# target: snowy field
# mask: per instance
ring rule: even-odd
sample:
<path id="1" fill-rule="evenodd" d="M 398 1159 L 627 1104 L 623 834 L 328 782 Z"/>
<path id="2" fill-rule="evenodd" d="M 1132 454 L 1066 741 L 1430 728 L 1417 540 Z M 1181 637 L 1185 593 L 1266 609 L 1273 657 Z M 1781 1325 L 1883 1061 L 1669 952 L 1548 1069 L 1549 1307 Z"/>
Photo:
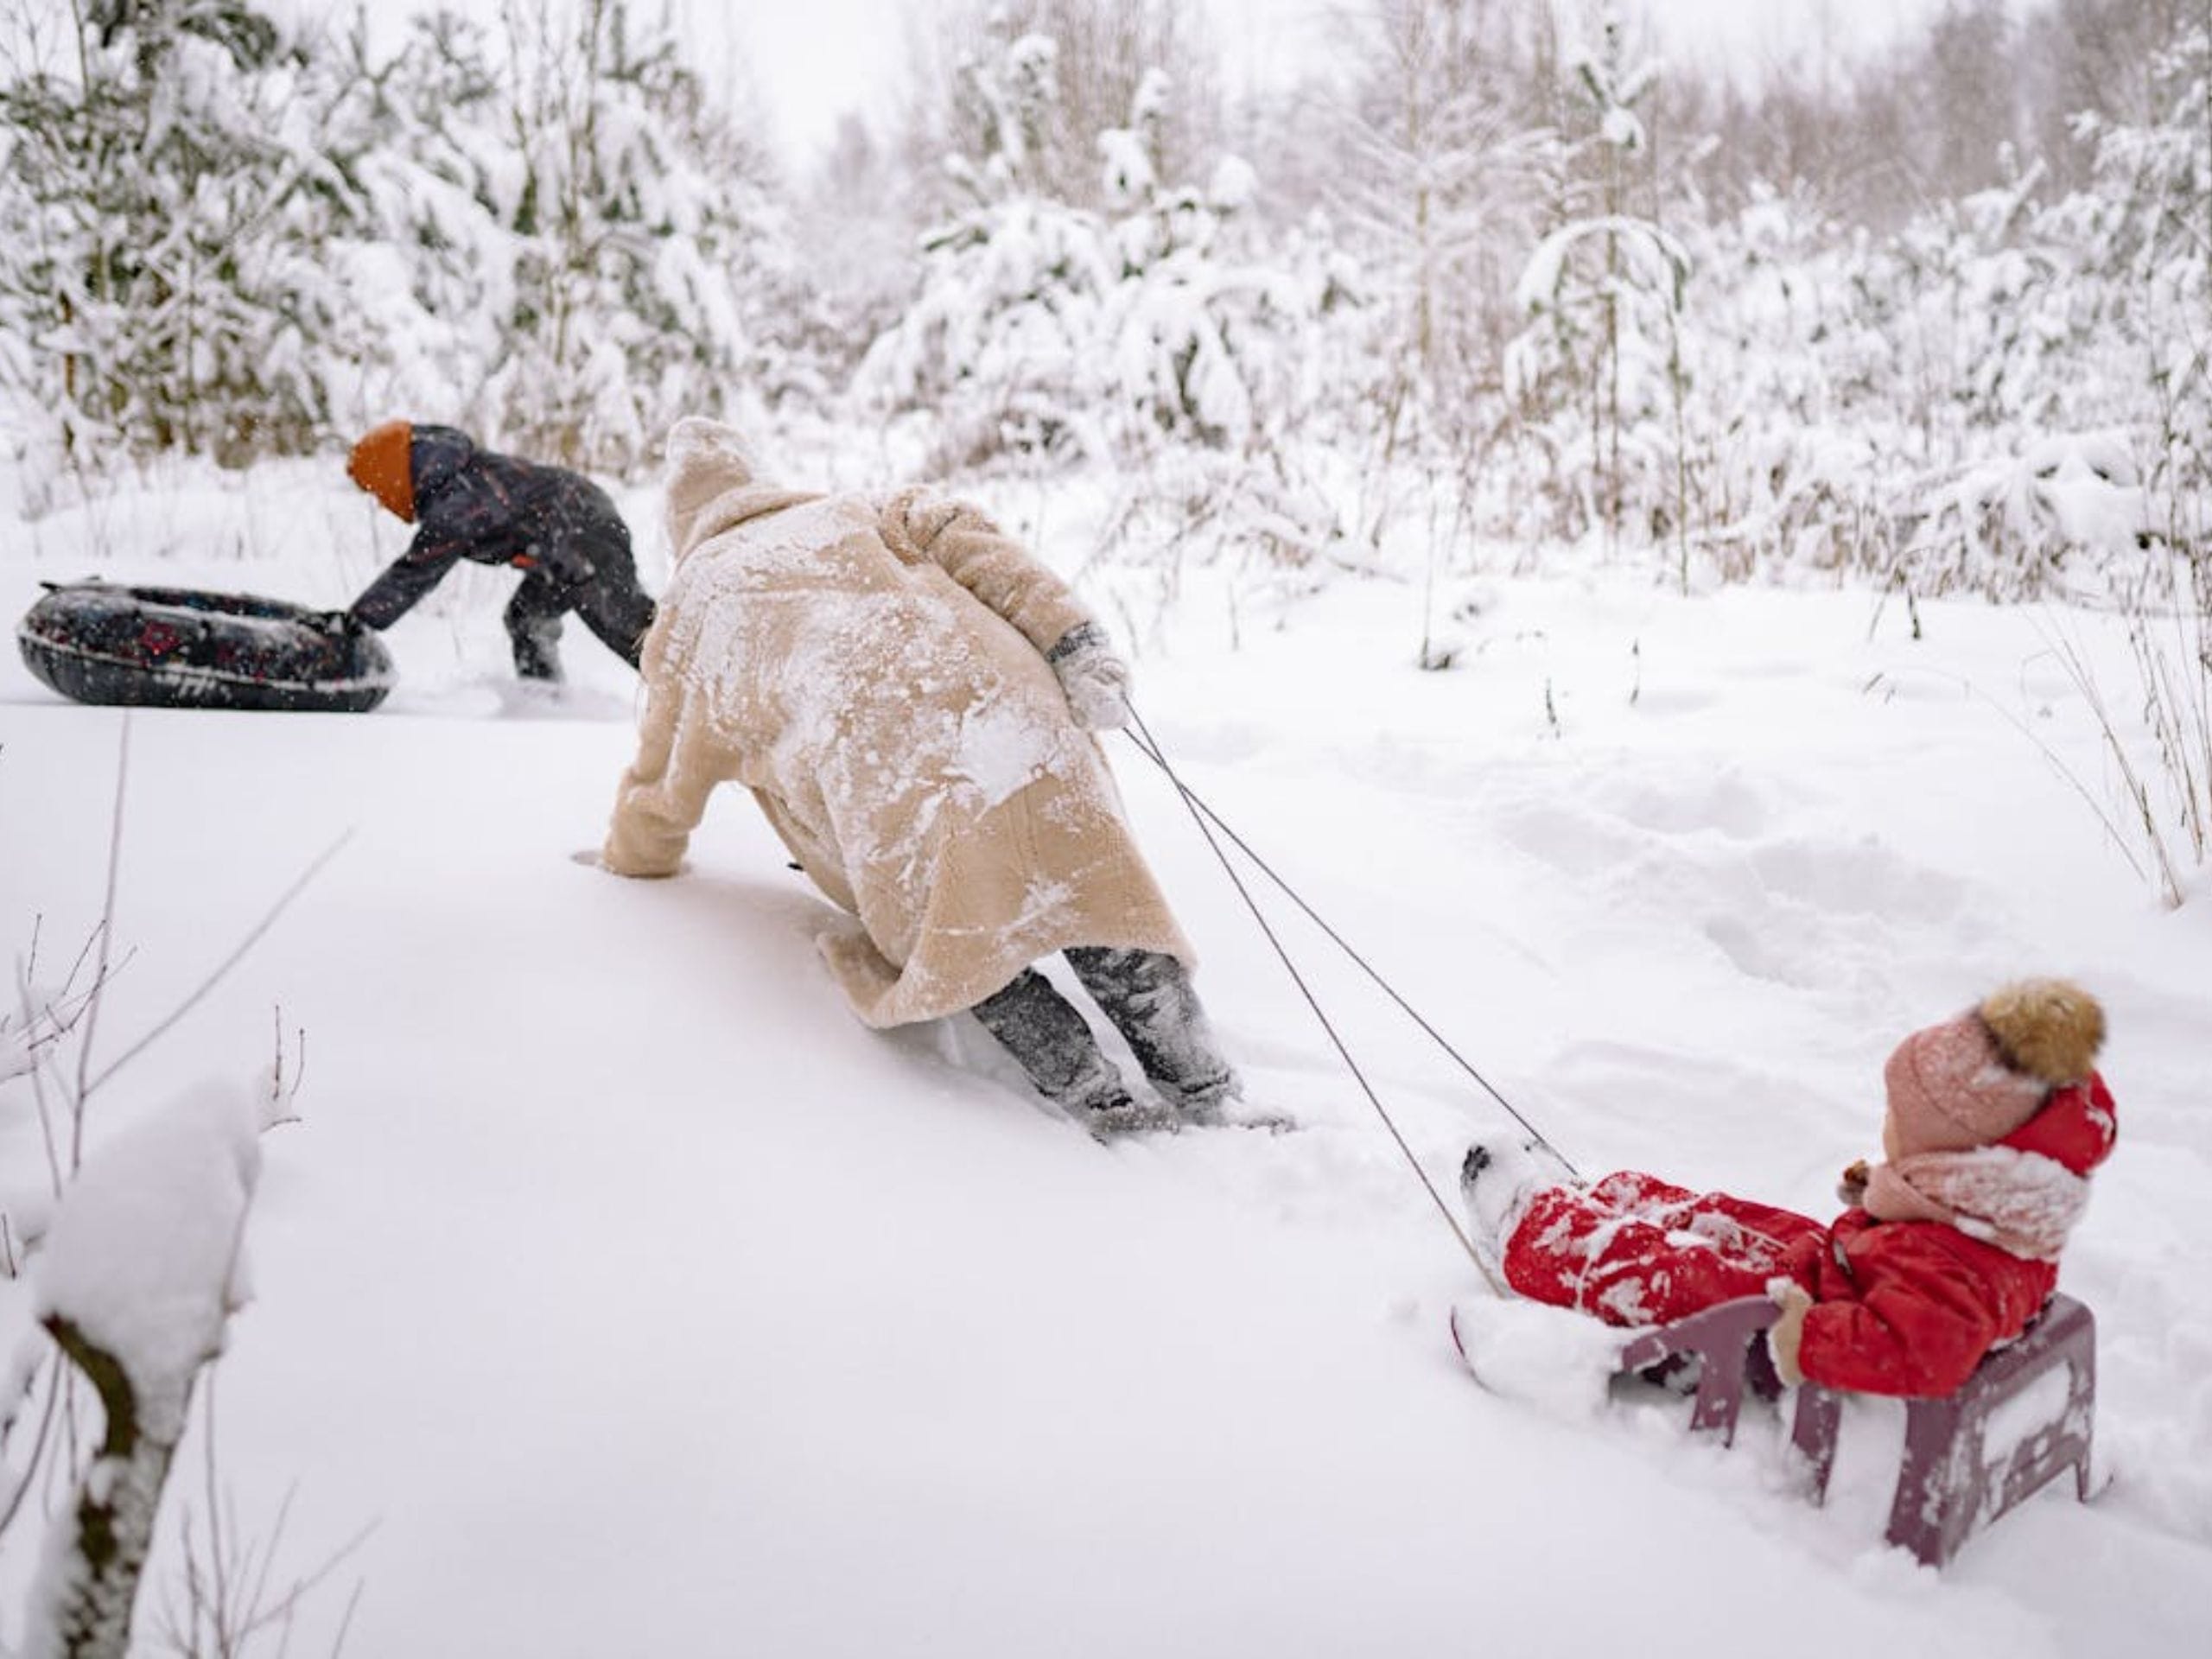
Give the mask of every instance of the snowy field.
<path id="1" fill-rule="evenodd" d="M 971 1022 L 872 1034 L 849 1018 L 811 946 L 827 913 L 745 798 L 717 803 L 678 881 L 628 884 L 572 861 L 598 843 L 631 736 L 629 673 L 572 624 L 560 702 L 516 694 L 497 617 L 511 578 L 467 569 L 391 634 L 402 686 L 369 716 L 132 715 L 115 925 L 128 951 L 93 1040 L 111 1058 L 201 982 L 318 854 L 344 846 L 231 976 L 95 1100 L 92 1141 L 207 1075 L 252 1083 L 282 1027 L 307 1032 L 299 1123 L 272 1131 L 249 1236 L 253 1289 L 212 1389 L 229 1525 L 267 1540 L 286 1501 L 277 1584 L 373 1529 L 305 1601 L 290 1652 L 326 1653 L 358 1580 L 346 1654 L 890 1656 L 1821 1655 L 2195 1656 L 2212 1627 L 2212 885 L 2166 911 L 2101 827 L 2102 735 L 2049 647 L 2078 641 L 2125 712 L 2134 687 L 2116 630 L 2091 613 L 1945 602 L 1907 612 L 1859 591 L 1664 592 L 1642 571 L 1560 556 L 1541 581 L 1500 557 L 1440 590 L 1457 665 L 1420 673 L 1421 584 L 1336 575 L 1309 594 L 1222 569 L 1080 575 L 1136 659 L 1139 709 L 1185 779 L 1586 1173 L 1631 1165 L 1829 1214 L 1835 1171 L 1872 1148 L 1890 1046 L 2018 973 L 2074 974 L 2106 1000 L 2122 1131 L 2062 1279 L 2101 1319 L 2100 1496 L 2086 1508 L 2055 1484 L 1934 1573 L 1879 1543 L 1902 1413 L 1853 1402 L 1827 1507 L 1791 1493 L 1776 1418 L 1750 1415 L 1733 1452 L 1689 1440 L 1680 1402 L 1598 1399 L 1584 1376 L 1520 1399 L 1478 1389 L 1455 1359 L 1446 1314 L 1486 1294 L 1160 775 L 1120 739 L 1110 748 L 1140 836 L 1204 957 L 1198 981 L 1255 1103 L 1297 1115 L 1300 1134 L 1209 1133 L 1102 1148 L 1035 1103 Z M 403 543 L 330 464 L 172 486 L 7 530 L 0 609 L 12 621 L 48 581 L 101 574 L 341 604 Z M 8 650 L 0 662 L 0 932 L 13 955 L 73 956 L 100 912 L 123 716 L 52 697 Z M 1448 1192 L 1464 1145 L 1510 1122 L 1280 902 L 1284 934 L 1433 1179 Z M 1017 486 L 978 493 L 1065 569 L 1082 563 L 1088 503 Z M 0 1198 L 35 1217 L 46 1169 L 32 1100 L 0 1085 Z M 17 1634 L 36 1524 L 11 1530 L 0 1564 L 0 1648 Z M 168 1522 L 207 1502 L 200 1427 L 178 1468 Z M 25 1287 L 0 1281 L 0 1358 L 27 1340 Z M 174 1536 L 150 1569 L 149 1609 L 176 1588 Z"/>

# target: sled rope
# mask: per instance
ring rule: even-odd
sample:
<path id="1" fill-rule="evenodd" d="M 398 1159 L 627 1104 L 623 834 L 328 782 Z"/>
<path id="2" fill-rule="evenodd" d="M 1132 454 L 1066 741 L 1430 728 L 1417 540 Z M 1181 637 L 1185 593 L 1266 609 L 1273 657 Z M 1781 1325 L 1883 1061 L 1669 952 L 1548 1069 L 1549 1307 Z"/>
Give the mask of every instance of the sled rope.
<path id="1" fill-rule="evenodd" d="M 1191 811 L 1193 820 L 1236 891 L 1409 1167 L 1465 1255 L 1496 1293 L 1503 1297 L 1510 1293 L 1479 1252 L 1418 1160 L 1406 1140 L 1221 844 L 1214 827 L 1236 839 L 1182 781 L 1132 705 L 1130 711 L 1134 742 L 1161 769 Z"/>
<path id="2" fill-rule="evenodd" d="M 1166 774 L 1190 810 L 1209 822 L 1259 870 L 1409 1019 L 1529 1135 L 1552 1153 L 1576 1179 L 1580 1174 L 1570 1160 L 1375 968 L 1372 963 L 1321 916 L 1276 870 L 1184 783 L 1169 765 L 1151 734 L 1131 711 L 1140 735 L 1130 734 L 1140 752 Z"/>

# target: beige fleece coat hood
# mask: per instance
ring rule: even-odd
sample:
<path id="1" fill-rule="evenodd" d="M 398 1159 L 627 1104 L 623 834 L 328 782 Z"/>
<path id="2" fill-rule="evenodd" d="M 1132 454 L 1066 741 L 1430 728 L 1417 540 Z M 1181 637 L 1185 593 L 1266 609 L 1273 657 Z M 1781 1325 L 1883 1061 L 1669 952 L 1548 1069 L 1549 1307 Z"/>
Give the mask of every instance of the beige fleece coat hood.
<path id="1" fill-rule="evenodd" d="M 876 1027 L 918 1021 L 973 1007 L 1035 960 L 1071 944 L 1145 948 L 1192 961 L 1192 953 L 1130 837 L 1097 741 L 1077 728 L 1044 652 L 1088 615 L 1065 585 L 977 511 L 912 490 L 888 497 L 815 495 L 760 485 L 739 435 L 715 422 L 686 418 L 670 434 L 666 509 L 677 567 L 642 650 L 646 698 L 637 758 L 624 777 L 601 859 L 609 869 L 637 877 L 672 875 L 716 784 L 746 785 L 808 876 L 853 919 L 822 938 L 823 954 L 861 1020 Z"/>

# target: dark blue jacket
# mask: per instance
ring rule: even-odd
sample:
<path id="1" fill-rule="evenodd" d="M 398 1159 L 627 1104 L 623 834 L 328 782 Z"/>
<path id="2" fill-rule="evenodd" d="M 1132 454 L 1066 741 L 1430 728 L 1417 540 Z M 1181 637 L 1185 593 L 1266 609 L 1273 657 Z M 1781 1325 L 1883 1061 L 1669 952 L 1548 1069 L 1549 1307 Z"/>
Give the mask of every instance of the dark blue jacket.
<path id="1" fill-rule="evenodd" d="M 560 588 L 589 578 L 594 546 L 618 543 L 628 569 L 629 531 L 607 495 L 594 482 L 576 473 L 479 449 L 463 432 L 438 425 L 417 425 L 412 430 L 410 464 L 417 531 L 409 548 L 353 604 L 350 613 L 362 626 L 381 631 L 405 613 L 461 559 L 536 570 Z"/>

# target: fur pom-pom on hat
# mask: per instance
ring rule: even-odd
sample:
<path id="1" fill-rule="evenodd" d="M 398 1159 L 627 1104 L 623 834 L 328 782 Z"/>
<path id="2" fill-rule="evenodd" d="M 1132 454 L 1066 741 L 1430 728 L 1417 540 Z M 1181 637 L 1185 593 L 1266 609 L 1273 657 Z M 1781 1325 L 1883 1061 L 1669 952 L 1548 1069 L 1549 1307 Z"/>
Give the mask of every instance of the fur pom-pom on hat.
<path id="1" fill-rule="evenodd" d="M 2063 980 L 2036 979 L 2007 983 L 1958 1019 L 1915 1033 L 1898 1046 L 1884 1069 L 1889 1107 L 1887 1135 L 1893 1157 L 1988 1145 L 2013 1132 L 2035 1114 L 2052 1090 L 2087 1077 L 2105 1032 L 2101 1008 L 2084 990 Z"/>
<path id="2" fill-rule="evenodd" d="M 2013 1068 L 2053 1088 L 2079 1082 L 2089 1074 L 2105 1037 L 2105 1019 L 2101 1005 L 2084 990 L 2063 979 L 2040 978 L 2020 981 L 2000 988 L 1983 1001 L 1977 1011 L 1995 1039 L 2001 1057 Z"/>

